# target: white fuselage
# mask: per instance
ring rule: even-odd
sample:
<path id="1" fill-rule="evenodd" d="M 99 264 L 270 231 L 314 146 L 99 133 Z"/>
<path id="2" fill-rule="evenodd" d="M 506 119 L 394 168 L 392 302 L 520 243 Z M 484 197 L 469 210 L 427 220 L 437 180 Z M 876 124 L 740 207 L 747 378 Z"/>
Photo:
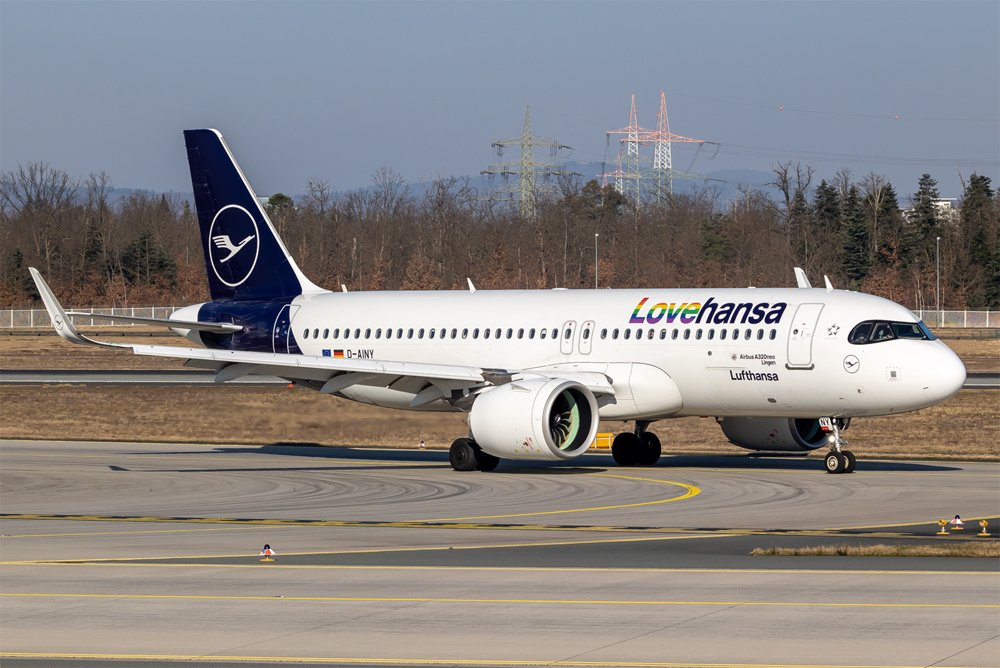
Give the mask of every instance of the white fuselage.
<path id="1" fill-rule="evenodd" d="M 558 370 L 562 373 L 605 374 L 614 386 L 614 399 L 600 403 L 600 417 L 607 419 L 655 419 L 696 415 L 710 416 L 853 417 L 905 412 L 932 405 L 960 390 L 966 371 L 957 356 L 942 341 L 902 339 L 859 345 L 848 342 L 848 333 L 861 321 L 917 322 L 912 312 L 890 301 L 861 293 L 819 289 L 653 289 L 639 290 L 462 291 L 318 293 L 297 298 L 292 306 L 291 333 L 304 355 L 465 365 L 491 369 Z M 381 388 L 358 385 L 341 393 L 349 399 L 407 409 L 413 391 L 403 383 L 400 387 Z M 426 409 L 447 411 L 453 407 L 439 401 Z"/>

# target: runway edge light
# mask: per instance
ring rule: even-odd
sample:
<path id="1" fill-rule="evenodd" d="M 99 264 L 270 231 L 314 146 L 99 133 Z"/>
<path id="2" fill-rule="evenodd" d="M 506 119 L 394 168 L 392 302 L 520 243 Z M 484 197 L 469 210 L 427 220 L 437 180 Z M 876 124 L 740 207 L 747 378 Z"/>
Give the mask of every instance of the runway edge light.
<path id="1" fill-rule="evenodd" d="M 951 530 L 954 531 L 960 530 L 964 530 L 964 524 L 959 515 L 956 514 L 953 520 L 951 520 Z"/>
<path id="2" fill-rule="evenodd" d="M 990 534 L 987 529 L 989 524 L 986 519 L 979 520 L 979 525 L 981 528 L 981 532 L 975 535 L 979 536 L 988 537 L 989 538 Z"/>
<path id="3" fill-rule="evenodd" d="M 265 545 L 258 555 L 264 557 L 259 561 L 264 562 L 273 562 L 275 561 L 274 557 L 276 553 L 274 552 L 269 544 L 265 544 Z"/>
<path id="4" fill-rule="evenodd" d="M 939 530 L 935 535 L 950 535 L 946 528 L 948 524 L 948 520 L 944 519 L 938 520 Z"/>

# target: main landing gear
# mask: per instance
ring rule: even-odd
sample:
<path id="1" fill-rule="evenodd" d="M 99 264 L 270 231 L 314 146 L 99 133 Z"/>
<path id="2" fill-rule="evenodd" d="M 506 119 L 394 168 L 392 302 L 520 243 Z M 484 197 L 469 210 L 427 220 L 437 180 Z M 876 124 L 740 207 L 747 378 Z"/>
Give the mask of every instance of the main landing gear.
<path id="1" fill-rule="evenodd" d="M 470 471 L 477 470 L 485 472 L 493 471 L 498 466 L 500 459 L 483 451 L 475 441 L 469 438 L 459 438 L 452 443 L 449 453 L 449 460 L 454 470 L 459 471 Z"/>
<path id="2" fill-rule="evenodd" d="M 635 432 L 624 432 L 617 435 L 614 439 L 612 445 L 612 455 L 616 463 L 622 466 L 652 466 L 657 463 L 661 455 L 661 445 L 657 436 L 653 433 L 646 431 L 651 422 L 645 421 L 636 421 Z"/>
<path id="3" fill-rule="evenodd" d="M 855 456 L 851 451 L 841 448 L 849 442 L 841 437 L 841 432 L 849 427 L 849 419 L 835 418 L 820 418 L 820 425 L 823 430 L 831 433 L 832 442 L 830 451 L 826 456 L 824 462 L 827 473 L 835 474 L 844 473 L 853 473 L 857 461 Z"/>

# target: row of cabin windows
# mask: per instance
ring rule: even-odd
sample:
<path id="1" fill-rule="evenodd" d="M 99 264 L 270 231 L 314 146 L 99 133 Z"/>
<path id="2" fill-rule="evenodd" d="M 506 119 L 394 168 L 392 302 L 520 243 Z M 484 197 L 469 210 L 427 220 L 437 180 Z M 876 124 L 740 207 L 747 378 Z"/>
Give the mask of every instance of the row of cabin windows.
<path id="1" fill-rule="evenodd" d="M 482 329 L 410 328 L 405 331 L 405 339 L 444 339 L 448 338 L 475 339 L 525 339 L 558 339 L 559 328 L 532 328 Z M 669 339 L 722 340 L 750 340 L 754 338 L 762 341 L 765 337 L 765 330 L 748 328 L 719 329 L 711 328 L 683 329 L 683 336 L 678 329 L 670 330 Z M 356 328 L 352 332 L 350 328 L 334 328 L 332 332 L 332 339 L 373 339 L 400 339 L 404 339 L 404 329 Z M 603 328 L 599 338 L 617 340 L 621 337 L 625 340 L 654 340 L 658 336 L 659 340 L 667 340 L 668 329 L 640 328 L 609 329 Z M 304 339 L 319 339 L 321 333 L 318 328 L 304 330 Z M 584 327 L 582 334 L 583 340 L 589 340 L 591 335 L 590 327 Z M 565 328 L 563 335 L 567 341 L 572 337 L 573 328 Z M 766 336 L 773 341 L 777 335 L 776 329 L 770 329 Z M 322 330 L 322 339 L 331 338 L 331 329 Z"/>
<path id="2" fill-rule="evenodd" d="M 675 329 L 669 331 L 671 340 L 682 338 L 686 340 L 693 338 L 697 340 L 705 339 L 710 340 L 725 340 L 730 339 L 734 341 L 741 339 L 741 330 L 743 340 L 750 340 L 754 338 L 762 341 L 765 337 L 765 330 L 748 328 L 743 329 L 735 328 L 728 330 L 722 327 L 718 331 L 718 335 L 715 328 L 704 329 L 700 328 L 694 330 L 685 328 L 682 335 L 681 330 Z M 657 337 L 657 329 L 651 328 L 646 330 L 626 328 L 620 334 L 625 340 L 645 338 L 651 340 Z M 659 329 L 658 339 L 663 340 L 668 339 L 668 329 Z M 620 330 L 616 328 L 610 331 L 610 339 L 615 340 L 619 339 Z M 766 336 L 771 340 L 775 340 L 777 335 L 776 329 L 770 329 Z M 601 339 L 606 339 L 609 334 L 609 329 L 601 329 Z"/>
<path id="3" fill-rule="evenodd" d="M 331 331 L 333 339 L 400 339 L 436 339 L 456 338 L 466 339 L 470 338 L 475 339 L 505 338 L 510 339 L 535 339 L 558 338 L 559 331 L 556 327 L 551 329 L 544 328 L 494 329 L 466 328 L 460 329 L 410 328 L 406 330 L 400 328 L 394 329 L 390 328 L 364 329 L 336 328 Z M 321 338 L 319 328 L 304 330 L 304 339 Z M 330 338 L 331 330 L 326 328 L 322 332 L 322 339 Z M 573 330 L 566 328 L 565 338 L 570 339 Z M 589 338 L 589 329 L 585 333 Z"/>

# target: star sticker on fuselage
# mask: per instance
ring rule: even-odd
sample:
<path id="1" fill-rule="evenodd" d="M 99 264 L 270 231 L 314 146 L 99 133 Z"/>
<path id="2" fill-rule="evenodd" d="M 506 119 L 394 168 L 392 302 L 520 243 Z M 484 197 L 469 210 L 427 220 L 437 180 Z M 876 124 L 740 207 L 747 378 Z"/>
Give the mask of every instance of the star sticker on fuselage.
<path id="1" fill-rule="evenodd" d="M 827 332 L 829 336 L 836 336 L 839 332 L 840 328 L 838 324 L 834 324 L 828 327 Z"/>

